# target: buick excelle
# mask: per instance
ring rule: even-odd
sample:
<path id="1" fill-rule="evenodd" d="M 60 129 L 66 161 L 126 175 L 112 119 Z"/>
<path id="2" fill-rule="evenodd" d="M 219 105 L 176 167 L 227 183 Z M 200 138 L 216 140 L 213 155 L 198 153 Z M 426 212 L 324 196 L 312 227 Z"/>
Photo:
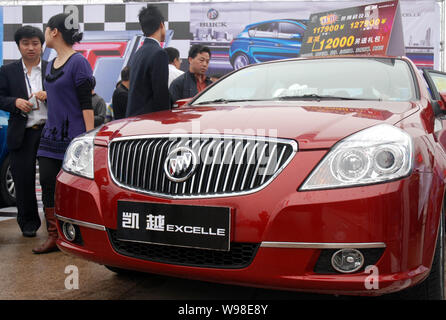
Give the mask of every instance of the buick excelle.
<path id="1" fill-rule="evenodd" d="M 222 78 L 186 104 L 174 109 L 111 122 L 74 140 L 67 151 L 62 170 L 57 178 L 56 209 L 60 237 L 57 245 L 64 251 L 101 264 L 116 272 L 129 270 L 231 284 L 322 293 L 356 295 L 380 295 L 397 292 L 416 298 L 444 298 L 444 210 L 446 158 L 443 146 L 445 139 L 442 119 L 445 108 L 443 92 L 446 75 L 432 71 L 420 72 L 408 58 L 376 57 L 327 57 L 268 62 L 242 68 Z"/>

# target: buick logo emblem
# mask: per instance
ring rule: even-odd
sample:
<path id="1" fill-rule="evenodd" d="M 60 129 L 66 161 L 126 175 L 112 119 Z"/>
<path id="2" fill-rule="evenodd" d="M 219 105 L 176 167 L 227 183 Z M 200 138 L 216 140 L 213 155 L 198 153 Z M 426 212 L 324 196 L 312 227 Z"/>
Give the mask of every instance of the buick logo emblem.
<path id="1" fill-rule="evenodd" d="M 187 147 L 180 147 L 172 150 L 168 155 L 164 163 L 164 169 L 165 173 L 170 180 L 174 182 L 182 182 L 188 179 L 195 172 L 197 165 L 197 157 L 194 151 Z"/>
<path id="2" fill-rule="evenodd" d="M 208 19 L 213 20 L 217 19 L 217 18 L 219 14 L 217 10 L 212 8 L 208 10 L 207 15 Z"/>

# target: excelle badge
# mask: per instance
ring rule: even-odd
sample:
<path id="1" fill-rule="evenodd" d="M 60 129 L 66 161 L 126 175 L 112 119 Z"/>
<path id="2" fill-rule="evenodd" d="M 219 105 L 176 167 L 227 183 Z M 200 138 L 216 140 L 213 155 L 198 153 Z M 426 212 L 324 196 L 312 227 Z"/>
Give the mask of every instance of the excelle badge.
<path id="1" fill-rule="evenodd" d="M 209 207 L 174 205 L 142 202 L 118 201 L 118 211 L 117 238 L 123 241 L 131 241 L 156 244 L 198 248 L 220 250 L 229 250 L 230 246 L 230 209 L 222 207 Z"/>

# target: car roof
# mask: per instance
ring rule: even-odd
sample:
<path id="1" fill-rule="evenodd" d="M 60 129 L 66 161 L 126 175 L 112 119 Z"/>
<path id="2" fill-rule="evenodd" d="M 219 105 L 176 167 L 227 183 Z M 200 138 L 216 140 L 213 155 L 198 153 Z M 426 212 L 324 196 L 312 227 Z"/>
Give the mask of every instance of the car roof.
<path id="1" fill-rule="evenodd" d="M 413 64 L 411 60 L 405 56 L 397 56 L 375 55 L 369 55 L 363 54 L 365 55 L 343 55 L 321 56 L 317 56 L 301 57 L 285 59 L 281 59 L 262 62 L 261 63 L 251 64 L 239 69 L 238 70 L 254 66 L 269 64 L 278 63 L 283 63 L 293 61 L 311 60 L 336 59 L 352 58 L 355 59 L 399 59 L 404 60 Z"/>
<path id="2" fill-rule="evenodd" d="M 305 28 L 306 28 L 306 25 L 301 22 L 306 21 L 305 19 L 275 19 L 273 20 L 269 20 L 253 23 L 246 26 L 245 28 L 249 28 L 257 25 L 269 23 L 276 22 L 287 22 L 296 23 Z"/>
<path id="3" fill-rule="evenodd" d="M 404 56 L 398 56 L 376 55 L 368 55 L 365 54 L 361 55 L 337 55 L 317 56 L 299 57 L 295 58 L 283 59 L 276 60 L 263 62 L 258 64 L 277 63 L 288 61 L 312 60 L 329 59 L 341 59 L 345 58 L 356 59 L 396 59 L 411 60 Z"/>

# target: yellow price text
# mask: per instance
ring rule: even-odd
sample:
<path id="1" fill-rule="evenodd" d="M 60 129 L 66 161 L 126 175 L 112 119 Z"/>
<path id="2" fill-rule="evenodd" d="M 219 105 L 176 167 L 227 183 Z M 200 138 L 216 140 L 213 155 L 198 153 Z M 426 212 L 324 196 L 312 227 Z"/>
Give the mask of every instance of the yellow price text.
<path id="1" fill-rule="evenodd" d="M 326 33 L 339 31 L 344 29 L 345 27 L 345 25 L 344 24 L 340 25 L 336 24 L 337 25 L 330 25 L 318 27 L 313 28 L 313 34 Z"/>
<path id="2" fill-rule="evenodd" d="M 320 41 L 313 41 L 313 46 L 312 50 L 313 52 L 318 51 L 329 50 L 333 49 L 351 47 L 354 43 L 356 38 L 352 35 L 348 37 L 347 36 L 332 38 L 324 39 Z"/>

